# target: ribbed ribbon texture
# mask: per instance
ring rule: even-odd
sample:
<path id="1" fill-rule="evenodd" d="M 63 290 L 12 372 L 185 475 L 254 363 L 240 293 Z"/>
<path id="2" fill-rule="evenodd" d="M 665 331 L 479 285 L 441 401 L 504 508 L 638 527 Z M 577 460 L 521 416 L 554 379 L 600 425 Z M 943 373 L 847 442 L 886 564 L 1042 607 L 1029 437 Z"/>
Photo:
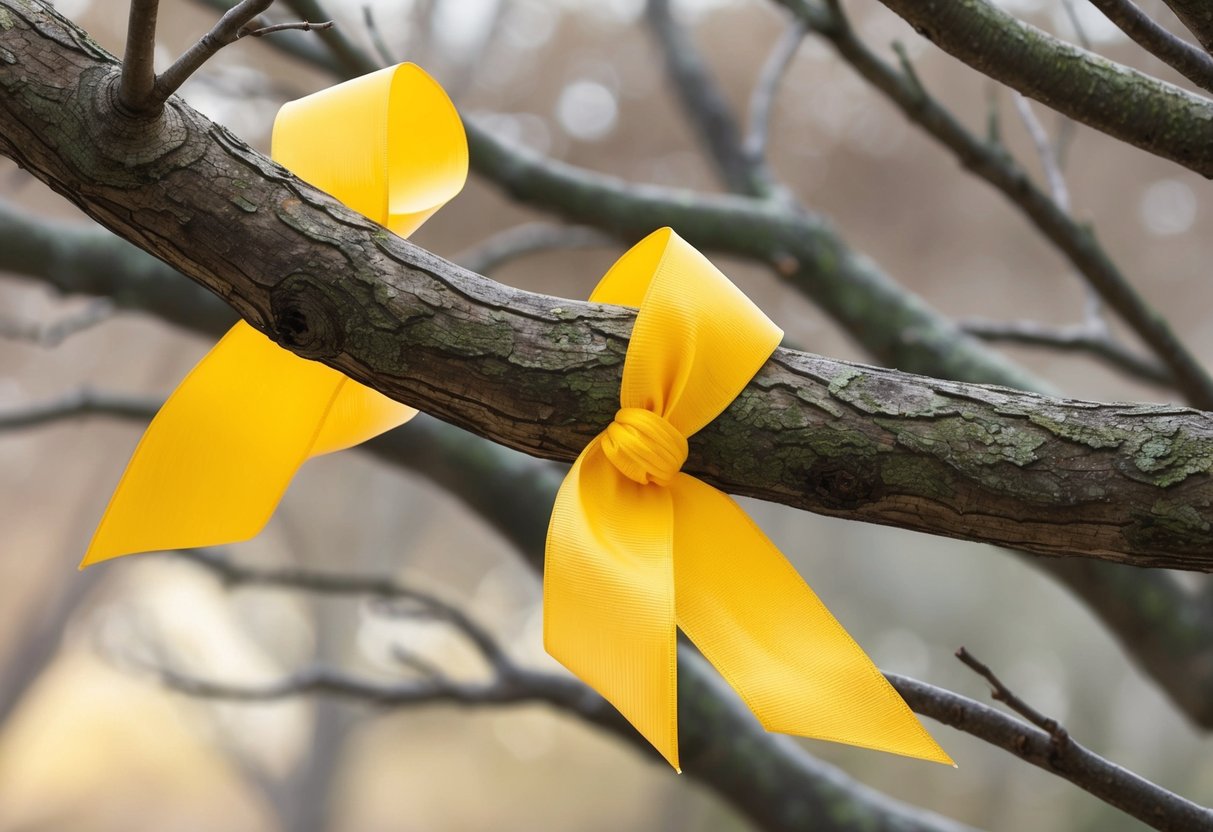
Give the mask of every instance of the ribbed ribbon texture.
<path id="1" fill-rule="evenodd" d="M 782 332 L 709 261 L 669 229 L 661 229 L 637 244 L 614 265 L 590 297 L 592 301 L 640 308 L 625 360 L 618 413 L 611 425 L 581 452 L 558 492 L 548 534 L 544 583 L 544 639 L 548 652 L 607 699 L 678 770 L 676 627 L 680 627 L 737 691 L 768 730 L 845 743 L 948 764 L 952 763 L 869 659 L 778 550 L 730 497 L 680 470 L 687 456 L 687 438 L 709 423 L 737 397 L 779 344 Z"/>
<path id="2" fill-rule="evenodd" d="M 81 566 L 132 553 L 225 544 L 250 539 L 264 527 L 298 468 L 310 457 L 352 446 L 408 421 L 416 412 L 324 365 L 295 356 L 241 321 L 188 374 L 148 427 L 109 503 Z M 350 81 L 284 105 L 274 123 L 272 157 L 291 172 L 401 236 L 408 236 L 462 188 L 468 171 L 467 142 L 459 116 L 443 89 L 417 66 L 403 63 Z"/>

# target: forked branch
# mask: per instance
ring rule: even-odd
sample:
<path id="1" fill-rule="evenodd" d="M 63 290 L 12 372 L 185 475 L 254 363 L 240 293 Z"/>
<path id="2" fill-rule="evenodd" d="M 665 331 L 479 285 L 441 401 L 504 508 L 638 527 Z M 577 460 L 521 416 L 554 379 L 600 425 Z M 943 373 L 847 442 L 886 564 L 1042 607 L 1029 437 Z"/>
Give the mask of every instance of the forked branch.
<path id="1" fill-rule="evenodd" d="M 149 114 L 159 112 L 163 105 L 182 85 L 222 48 L 245 36 L 259 37 L 286 30 L 323 30 L 334 26 L 332 21 L 314 23 L 306 21 L 257 26 L 256 19 L 273 4 L 274 0 L 243 0 L 224 13 L 217 23 L 158 77 L 153 68 L 158 0 L 132 0 L 126 49 L 119 88 L 121 104 L 132 114 Z"/>

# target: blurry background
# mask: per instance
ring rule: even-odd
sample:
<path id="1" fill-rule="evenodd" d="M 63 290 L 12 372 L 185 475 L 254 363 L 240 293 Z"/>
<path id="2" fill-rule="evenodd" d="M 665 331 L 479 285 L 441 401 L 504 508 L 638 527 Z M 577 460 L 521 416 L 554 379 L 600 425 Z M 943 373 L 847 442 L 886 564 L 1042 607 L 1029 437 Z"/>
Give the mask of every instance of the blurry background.
<path id="1" fill-rule="evenodd" d="M 208 572 L 174 555 L 139 556 L 76 572 L 75 566 L 141 431 L 139 425 L 92 418 L 0 435 L 0 831 L 20 830 L 476 830 L 745 829 L 748 824 L 708 791 L 591 727 L 542 707 L 376 711 L 352 703 L 304 699 L 261 705 L 212 704 L 169 693 L 127 659 L 152 655 L 206 679 L 264 683 L 318 660 L 386 679 L 401 674 L 390 647 L 398 642 L 461 675 L 478 672 L 466 649 L 440 626 L 384 618 L 362 602 L 254 589 L 227 590 Z M 951 657 L 961 643 L 993 666 L 1010 686 L 1096 751 L 1200 803 L 1213 800 L 1213 750 L 1064 590 L 1020 561 L 986 547 L 835 520 L 750 501 L 746 506 L 880 666 L 985 700 L 987 686 Z M 945 314 L 1066 324 L 1083 319 L 1081 281 L 998 194 L 972 178 L 810 35 L 792 63 L 774 108 L 769 161 L 809 207 L 830 216 L 844 238 Z M 383 39 L 398 57 L 419 62 L 445 85 L 465 114 L 542 153 L 629 180 L 716 191 L 721 188 L 673 96 L 640 0 L 379 0 L 371 5 Z M 539 584 L 506 541 L 429 482 L 348 451 L 306 465 L 265 533 L 234 551 L 245 563 L 292 563 L 362 574 L 393 574 L 459 601 L 529 666 L 557 669 L 541 650 Z M 1213 357 L 1212 194 L 1197 175 L 1078 127 L 1065 162 L 1076 215 L 1090 220 L 1122 268 L 1201 357 Z M 879 790 L 994 832 L 1135 829 L 1139 826 L 1070 786 L 992 748 L 931 722 L 930 728 L 961 765 L 954 770 L 814 741 L 805 747 Z M 114 392 L 167 394 L 211 342 L 139 314 L 119 314 L 53 348 L 0 340 L 0 411 L 20 408 L 86 385 Z M 189 102 L 264 151 L 277 106 L 334 80 L 249 38 L 227 48 L 181 91 Z M 869 46 L 892 58 L 891 41 L 901 39 L 927 87 L 980 133 L 995 99 L 1008 148 L 1038 176 L 1038 160 L 1007 94 L 930 46 L 874 1 L 845 4 Z M 674 4 L 740 113 L 786 20 L 761 0 L 688 0 Z M 867 358 L 804 297 L 753 264 L 715 259 L 805 349 L 842 358 Z M 474 176 L 465 192 L 413 237 L 447 258 L 508 227 L 538 218 Z M 584 299 L 622 245 L 520 258 L 493 276 L 544 293 Z M 1169 393 L 1138 385 L 1082 357 L 1011 347 L 1013 356 L 1072 397 L 1158 401 Z M 88 299 L 60 297 L 18 276 L 0 275 L 0 314 L 5 320 L 54 321 L 78 313 Z M 163 67 L 213 24 L 215 12 L 189 0 L 162 0 L 160 46 Z M 1082 0 L 1072 7 L 1098 52 L 1172 80 L 1168 69 L 1140 52 Z M 1 160 L 0 195 L 32 214 L 83 220 L 68 203 Z M 125 31 L 125 3 L 61 0 L 59 9 L 120 55 Z M 1072 16 L 1055 0 L 1003 0 L 1006 8 L 1065 38 L 1075 39 Z M 349 36 L 366 43 L 362 4 L 328 4 Z M 1056 135 L 1058 119 L 1038 106 L 1043 126 Z M 1141 5 L 1169 24 L 1161 2 Z"/>

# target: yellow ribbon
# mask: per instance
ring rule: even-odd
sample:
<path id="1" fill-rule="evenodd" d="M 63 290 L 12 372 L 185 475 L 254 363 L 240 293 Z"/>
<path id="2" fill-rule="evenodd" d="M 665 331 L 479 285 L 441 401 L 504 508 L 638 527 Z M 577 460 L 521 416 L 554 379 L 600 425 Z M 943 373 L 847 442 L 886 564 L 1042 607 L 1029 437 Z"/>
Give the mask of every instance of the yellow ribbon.
<path id="1" fill-rule="evenodd" d="M 183 380 L 146 430 L 113 496 L 80 566 L 136 552 L 215 545 L 251 539 L 264 527 L 298 468 L 310 457 L 350 447 L 407 421 L 417 412 L 321 364 L 296 357 L 244 322 L 238 323 Z M 283 105 L 275 121 L 271 156 L 293 173 L 399 235 L 408 236 L 462 188 L 468 172 L 467 142 L 459 116 L 441 86 L 415 65 L 402 63 Z"/>
<path id="2" fill-rule="evenodd" d="M 558 493 L 549 531 L 545 573 L 545 643 L 549 652 L 614 704 L 674 767 L 678 768 L 675 627 L 680 627 L 733 685 L 767 728 L 950 763 L 893 689 L 772 544 L 728 496 L 683 473 L 688 439 L 731 403 L 777 346 L 782 334 L 725 276 L 667 228 L 637 244 L 609 272 L 590 299 L 640 308 L 625 363 L 619 413 L 613 423 L 582 451 Z M 318 363 L 298 358 L 241 322 L 193 369 L 150 424 L 106 510 L 81 566 L 136 552 L 215 545 L 249 539 L 264 527 L 298 467 L 308 458 L 357 444 L 410 419 L 416 412 Z M 292 172 L 400 235 L 408 235 L 461 189 L 467 173 L 467 142 L 455 108 L 440 87 L 418 68 L 407 63 L 371 74 L 285 105 L 275 121 L 272 155 Z M 351 132 L 368 138 L 351 146 Z"/>
<path id="3" fill-rule="evenodd" d="M 767 729 L 953 764 L 882 675 L 776 548 L 730 497 L 679 470 L 687 457 L 687 439 L 730 405 L 775 349 L 783 334 L 709 260 L 667 228 L 638 243 L 613 266 L 590 297 L 595 302 L 640 307 L 624 364 L 619 411 L 612 424 L 583 450 L 560 487 L 549 526 L 544 583 L 544 639 L 548 652 L 611 702 L 677 770 L 678 766 L 675 629 L 679 626 L 739 693 Z"/>

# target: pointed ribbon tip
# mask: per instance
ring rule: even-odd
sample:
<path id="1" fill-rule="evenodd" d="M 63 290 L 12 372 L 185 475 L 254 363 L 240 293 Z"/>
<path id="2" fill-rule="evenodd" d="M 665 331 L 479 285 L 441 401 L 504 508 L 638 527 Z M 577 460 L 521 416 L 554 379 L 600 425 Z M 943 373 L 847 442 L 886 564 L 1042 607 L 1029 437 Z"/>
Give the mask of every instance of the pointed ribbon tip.
<path id="1" fill-rule="evenodd" d="M 680 627 L 738 692 L 768 730 L 845 743 L 950 764 L 950 760 L 868 658 L 776 548 L 730 497 L 680 470 L 687 456 L 687 439 L 729 406 L 776 348 L 783 333 L 710 262 L 668 228 L 642 240 L 612 267 L 590 300 L 640 308 L 624 364 L 619 411 L 611 425 L 581 452 L 558 492 L 547 539 L 544 585 L 544 645 L 555 658 L 609 700 L 676 769 L 680 769 L 677 728 L 676 629 Z"/>
<path id="2" fill-rule="evenodd" d="M 148 427 L 108 505 L 81 566 L 132 553 L 235 543 L 255 536 L 267 522 L 298 468 L 309 458 L 353 446 L 409 420 L 416 412 L 324 365 L 295 356 L 241 321 L 187 375 Z M 460 191 L 467 177 L 468 149 L 460 117 L 442 88 L 419 67 L 401 63 L 283 105 L 274 123 L 272 157 L 294 174 L 398 234 L 406 237 Z"/>

